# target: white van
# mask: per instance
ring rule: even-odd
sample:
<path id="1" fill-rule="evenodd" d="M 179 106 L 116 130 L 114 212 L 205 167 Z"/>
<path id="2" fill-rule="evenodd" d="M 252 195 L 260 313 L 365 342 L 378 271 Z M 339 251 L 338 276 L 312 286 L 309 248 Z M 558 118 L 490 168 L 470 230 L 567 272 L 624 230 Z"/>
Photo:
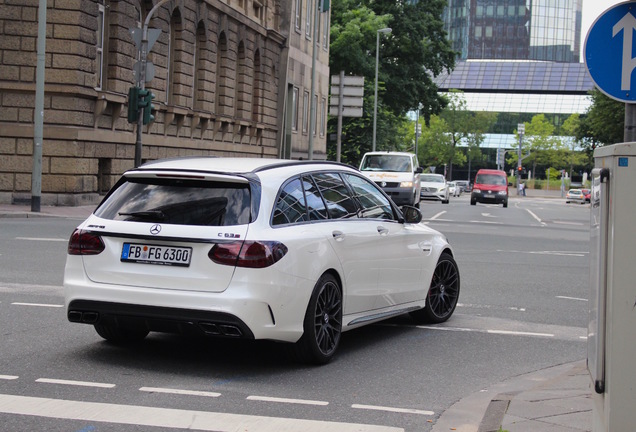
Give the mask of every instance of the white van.
<path id="1" fill-rule="evenodd" d="M 404 152 L 367 152 L 363 157 L 359 169 L 364 175 L 373 181 L 385 191 L 398 206 L 406 205 L 416 206 L 420 201 L 420 174 L 423 170 L 419 165 L 416 154 Z"/>

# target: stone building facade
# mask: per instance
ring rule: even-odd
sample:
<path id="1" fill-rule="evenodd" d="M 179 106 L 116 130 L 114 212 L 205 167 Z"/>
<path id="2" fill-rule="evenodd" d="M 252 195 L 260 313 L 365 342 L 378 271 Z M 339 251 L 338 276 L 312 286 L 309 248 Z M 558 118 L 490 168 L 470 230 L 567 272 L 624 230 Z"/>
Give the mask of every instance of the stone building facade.
<path id="1" fill-rule="evenodd" d="M 222 156 L 307 158 L 309 150 L 309 131 L 303 127 L 311 111 L 326 124 L 326 102 L 328 87 L 328 45 L 318 50 L 316 73 L 311 74 L 313 33 L 304 27 L 302 34 L 297 30 L 298 12 L 312 13 L 313 0 L 170 0 L 161 5 L 151 17 L 148 27 L 162 30 L 146 59 L 154 65 L 154 77 L 145 84 L 155 95 L 155 120 L 142 128 L 142 161 L 170 157 L 200 155 Z M 136 125 L 127 121 L 127 90 L 136 83 L 135 69 L 139 53 L 129 29 L 141 27 L 147 15 L 160 0 L 48 0 L 46 39 L 41 203 L 45 205 L 73 205 L 96 203 L 124 171 L 134 166 Z M 0 0 L 0 203 L 28 202 L 31 196 L 37 51 L 38 0 Z M 326 153 L 324 126 L 317 124 L 312 148 L 316 158 L 324 158 Z M 311 75 L 315 75 L 314 111 L 300 100 L 292 101 L 296 88 L 301 95 L 310 90 Z"/>

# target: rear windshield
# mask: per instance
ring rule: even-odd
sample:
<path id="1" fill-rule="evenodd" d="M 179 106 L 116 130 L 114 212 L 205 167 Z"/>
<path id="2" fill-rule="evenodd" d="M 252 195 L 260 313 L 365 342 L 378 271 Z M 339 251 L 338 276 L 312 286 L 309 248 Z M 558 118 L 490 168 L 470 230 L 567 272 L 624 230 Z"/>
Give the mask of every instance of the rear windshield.
<path id="1" fill-rule="evenodd" d="M 242 225 L 250 223 L 250 190 L 248 185 L 223 182 L 217 182 L 165 179 L 128 179 L 111 193 L 95 212 L 97 216 L 105 219 L 144 222 L 156 222 L 181 225 L 220 226 Z"/>
<path id="2" fill-rule="evenodd" d="M 475 184 L 479 184 L 498 185 L 505 186 L 507 183 L 506 178 L 500 175 L 490 174 L 478 174 L 475 180 Z"/>

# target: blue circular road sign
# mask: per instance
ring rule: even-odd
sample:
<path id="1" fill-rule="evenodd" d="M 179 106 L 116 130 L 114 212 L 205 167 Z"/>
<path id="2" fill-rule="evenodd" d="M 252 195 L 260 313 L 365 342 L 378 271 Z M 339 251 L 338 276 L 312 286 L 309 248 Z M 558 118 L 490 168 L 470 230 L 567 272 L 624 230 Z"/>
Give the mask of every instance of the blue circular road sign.
<path id="1" fill-rule="evenodd" d="M 636 39 L 636 1 L 621 3 L 607 10 L 597 18 L 587 34 L 584 47 L 585 64 L 592 79 L 598 88 L 611 98 L 628 103 L 636 103 Z"/>

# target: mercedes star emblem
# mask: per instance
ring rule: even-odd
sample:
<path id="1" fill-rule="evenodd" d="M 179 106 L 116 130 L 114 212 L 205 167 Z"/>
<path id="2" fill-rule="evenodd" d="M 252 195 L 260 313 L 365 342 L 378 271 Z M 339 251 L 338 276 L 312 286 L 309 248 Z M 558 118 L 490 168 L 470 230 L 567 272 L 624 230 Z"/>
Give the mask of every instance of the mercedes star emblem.
<path id="1" fill-rule="evenodd" d="M 152 235 L 156 235 L 160 233 L 161 231 L 161 225 L 157 224 L 155 224 L 150 228 L 150 232 Z"/>

